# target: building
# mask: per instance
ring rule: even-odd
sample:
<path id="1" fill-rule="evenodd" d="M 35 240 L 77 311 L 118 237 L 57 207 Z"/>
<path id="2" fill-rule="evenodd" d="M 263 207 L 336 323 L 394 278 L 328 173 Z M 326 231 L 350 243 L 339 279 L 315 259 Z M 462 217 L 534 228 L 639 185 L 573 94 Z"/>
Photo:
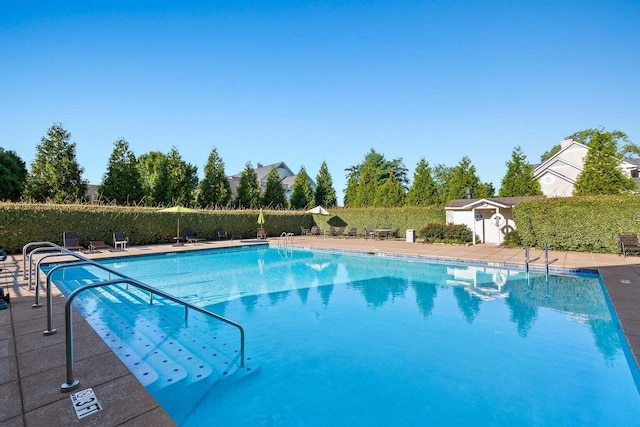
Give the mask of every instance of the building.
<path id="1" fill-rule="evenodd" d="M 445 207 L 446 223 L 461 224 L 465 225 L 472 230 L 473 236 L 473 244 L 480 243 L 493 243 L 499 246 L 503 241 L 505 234 L 516 229 L 516 225 L 513 219 L 513 207 L 524 201 L 544 197 L 542 196 L 528 196 L 524 197 L 502 197 L 475 199 L 458 199 L 450 201 Z"/>
<path id="2" fill-rule="evenodd" d="M 572 197 L 575 181 L 583 170 L 584 160 L 588 151 L 587 146 L 571 139 L 566 139 L 561 142 L 561 149 L 546 161 L 536 166 L 534 170 L 534 177 L 539 180 L 543 194 L 548 197 Z M 626 175 L 635 178 L 637 182 L 640 181 L 638 159 L 622 160 L 620 167 Z"/>
<path id="3" fill-rule="evenodd" d="M 264 194 L 266 186 L 267 179 L 271 169 L 276 169 L 280 177 L 281 183 L 285 191 L 285 196 L 288 201 L 291 195 L 293 184 L 297 176 L 284 162 L 280 162 L 264 166 L 259 163 L 258 164 L 254 171 L 256 173 L 258 182 L 261 190 L 261 194 Z M 231 189 L 232 197 L 234 200 L 237 196 L 237 187 L 240 182 L 242 171 L 228 177 Z M 310 177 L 309 179 L 309 183 L 312 189 L 315 190 L 316 184 Z"/>

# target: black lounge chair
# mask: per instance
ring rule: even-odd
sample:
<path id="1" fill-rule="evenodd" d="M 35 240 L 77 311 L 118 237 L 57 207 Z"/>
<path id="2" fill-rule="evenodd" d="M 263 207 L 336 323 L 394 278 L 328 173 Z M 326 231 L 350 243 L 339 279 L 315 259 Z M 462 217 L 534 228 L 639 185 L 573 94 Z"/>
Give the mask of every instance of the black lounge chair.
<path id="1" fill-rule="evenodd" d="M 637 233 L 619 233 L 619 245 L 625 259 L 627 252 L 640 252 L 640 245 L 638 241 Z"/>
<path id="2" fill-rule="evenodd" d="M 109 251 L 113 247 L 107 244 L 103 241 L 90 241 L 89 247 L 88 247 L 90 252 L 94 252 L 101 249 L 108 249 Z"/>
<path id="3" fill-rule="evenodd" d="M 206 239 L 196 237 L 195 232 L 191 229 L 185 229 L 184 232 L 185 238 L 187 243 L 192 243 L 196 244 L 200 242 L 204 242 L 205 240 Z"/>
<path id="4" fill-rule="evenodd" d="M 231 237 L 227 232 L 222 229 L 219 228 L 214 231 L 215 236 L 217 240 L 227 240 L 231 239 Z"/>
<path id="5" fill-rule="evenodd" d="M 80 240 L 78 232 L 72 231 L 74 232 L 63 232 L 63 246 L 67 249 L 77 251 L 81 251 L 85 249 L 84 247 L 80 245 Z"/>
<path id="6" fill-rule="evenodd" d="M 125 250 L 128 246 L 128 238 L 124 233 L 120 232 L 115 232 L 117 233 L 113 233 L 113 239 L 114 243 L 113 245 L 116 251 L 117 250 Z"/>

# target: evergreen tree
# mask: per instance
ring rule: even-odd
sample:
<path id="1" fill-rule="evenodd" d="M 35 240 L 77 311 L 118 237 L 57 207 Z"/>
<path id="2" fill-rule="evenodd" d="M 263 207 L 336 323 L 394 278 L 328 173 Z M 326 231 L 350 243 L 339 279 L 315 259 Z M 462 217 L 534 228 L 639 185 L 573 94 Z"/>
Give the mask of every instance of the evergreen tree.
<path id="1" fill-rule="evenodd" d="M 600 130 L 595 130 L 591 136 L 588 145 L 589 149 L 585 158 L 583 171 L 579 174 L 574 185 L 574 195 L 586 195 L 617 194 L 626 191 L 636 190 L 636 186 L 635 182 L 632 178 L 625 176 L 619 166 L 623 156 L 618 152 L 618 148 L 616 138 L 613 133 Z"/>
<path id="2" fill-rule="evenodd" d="M 403 163 L 401 158 L 390 160 L 386 160 L 383 155 L 371 149 L 361 164 L 346 168 L 348 185 L 345 194 L 345 206 L 373 206 L 375 195 L 375 190 L 389 179 L 389 170 L 393 171 L 394 177 L 403 187 L 407 185 L 408 181 L 407 176 L 407 170 Z M 359 189 L 363 186 L 362 176 L 366 164 L 370 169 L 366 172 L 370 174 L 373 168 L 373 174 L 366 177 L 365 187 L 373 187 L 373 192 L 364 199 L 369 198 L 369 201 L 363 200 Z M 358 185 L 352 185 L 356 181 Z M 373 185 L 371 181 L 373 175 Z M 364 205 L 361 203 L 369 203 Z"/>
<path id="3" fill-rule="evenodd" d="M 202 207 L 224 207 L 228 205 L 231 199 L 231 191 L 230 184 L 226 176 L 224 164 L 215 147 L 213 148 L 204 167 L 204 177 L 199 186 L 199 191 L 197 199 L 198 204 Z"/>
<path id="4" fill-rule="evenodd" d="M 134 153 L 130 150 L 128 142 L 123 139 L 118 139 L 114 144 L 114 148 L 107 165 L 107 171 L 103 177 L 101 185 L 97 188 L 97 192 L 101 197 L 107 201 L 113 201 L 120 205 L 126 205 L 139 202 L 144 196 L 140 173 Z"/>
<path id="5" fill-rule="evenodd" d="M 363 166 L 361 171 L 354 203 L 353 207 L 371 207 L 375 206 L 375 198 L 378 187 L 378 182 L 375 169 L 373 163 L 365 163 Z"/>
<path id="6" fill-rule="evenodd" d="M 474 198 L 478 198 L 487 197 L 486 193 L 488 188 L 482 186 L 481 182 L 478 176 L 477 177 L 475 166 L 473 166 L 469 157 L 464 156 L 461 161 L 453 170 L 451 178 L 449 182 L 447 201 L 465 198 L 467 197 L 467 189 L 471 189 Z"/>
<path id="7" fill-rule="evenodd" d="M 337 200 L 336 191 L 333 187 L 332 178 L 330 174 L 325 160 L 321 165 L 320 169 L 316 178 L 316 187 L 314 195 L 314 205 L 318 206 L 335 207 L 337 204 Z"/>
<path id="8" fill-rule="evenodd" d="M 436 199 L 438 204 L 444 204 L 447 202 L 449 187 L 449 183 L 453 175 L 454 168 L 446 166 L 442 164 L 437 164 L 433 169 L 433 174 L 436 191 Z"/>
<path id="9" fill-rule="evenodd" d="M 197 166 L 191 164 L 183 160 L 176 147 L 172 147 L 166 158 L 167 163 L 166 170 L 168 174 L 169 190 L 165 197 L 165 204 L 189 206 L 193 205 L 195 201 L 195 191 L 198 186 L 198 181 Z"/>
<path id="10" fill-rule="evenodd" d="M 25 162 L 13 151 L 6 151 L 0 147 L 0 200 L 13 201 L 20 201 L 28 174 Z"/>
<path id="11" fill-rule="evenodd" d="M 81 177 L 84 169 L 80 167 L 77 161 L 75 152 L 76 144 L 70 142 L 71 135 L 57 122 L 47 132 L 47 136 L 42 138 L 40 143 L 36 148 L 37 153 L 26 182 L 25 191 L 26 196 L 36 201 L 45 201 L 49 199 L 57 202 L 73 201 L 87 197 L 87 183 Z"/>
<path id="12" fill-rule="evenodd" d="M 258 182 L 257 175 L 251 163 L 247 162 L 245 168 L 241 174 L 239 183 L 237 189 L 237 195 L 235 203 L 238 208 L 260 208 L 260 187 Z"/>
<path id="13" fill-rule="evenodd" d="M 164 153 L 156 151 L 152 151 L 142 155 L 138 159 L 138 166 L 143 190 L 145 197 L 145 205 L 152 206 L 170 204 L 171 202 L 170 197 L 167 201 L 167 195 L 169 192 L 169 178 L 167 170 L 167 159 Z"/>
<path id="14" fill-rule="evenodd" d="M 406 204 L 410 206 L 426 206 L 438 203 L 438 199 L 435 180 L 434 182 L 431 170 L 427 161 L 423 157 L 417 164 L 412 184 L 406 196 Z"/>
<path id="15" fill-rule="evenodd" d="M 291 209 L 306 209 L 314 202 L 313 193 L 310 183 L 310 179 L 304 166 L 302 166 L 295 179 L 292 187 L 292 191 L 290 201 L 290 205 Z"/>
<path id="16" fill-rule="evenodd" d="M 263 199 L 263 205 L 273 209 L 282 209 L 286 207 L 287 203 L 284 189 L 282 185 L 282 181 L 277 168 L 273 167 L 270 171 L 267 177 Z"/>
<path id="17" fill-rule="evenodd" d="M 396 180 L 392 171 L 389 171 L 389 179 L 377 188 L 375 198 L 374 205 L 377 207 L 398 207 L 403 205 L 405 201 L 405 192 L 403 187 L 400 182 Z"/>
<path id="18" fill-rule="evenodd" d="M 499 194 L 501 197 L 528 196 L 543 195 L 539 181 L 534 176 L 534 167 L 527 162 L 526 157 L 520 146 L 514 148 L 510 161 L 506 162 L 507 170 L 505 175 L 502 180 Z"/>

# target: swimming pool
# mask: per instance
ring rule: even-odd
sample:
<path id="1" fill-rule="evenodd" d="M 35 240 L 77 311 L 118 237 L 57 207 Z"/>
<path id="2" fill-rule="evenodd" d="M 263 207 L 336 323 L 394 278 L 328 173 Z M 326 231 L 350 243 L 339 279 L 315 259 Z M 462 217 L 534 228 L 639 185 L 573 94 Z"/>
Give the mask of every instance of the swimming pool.
<path id="1" fill-rule="evenodd" d="M 109 260 L 106 265 L 243 324 L 247 337 L 247 367 L 237 369 L 238 331 L 192 313 L 185 328 L 183 309 L 161 301 L 149 307 L 146 295 L 120 287 L 102 291 L 99 298 L 87 295 L 79 309 L 179 425 L 493 425 L 634 425 L 640 417 L 640 398 L 636 383 L 637 369 L 626 357 L 626 349 L 603 294 L 599 278 L 594 275 L 552 275 L 548 282 L 543 275 L 470 264 L 436 264 L 413 259 L 295 250 L 261 249 L 214 250 Z M 64 292 L 101 274 L 93 269 L 66 269 L 52 279 Z"/>

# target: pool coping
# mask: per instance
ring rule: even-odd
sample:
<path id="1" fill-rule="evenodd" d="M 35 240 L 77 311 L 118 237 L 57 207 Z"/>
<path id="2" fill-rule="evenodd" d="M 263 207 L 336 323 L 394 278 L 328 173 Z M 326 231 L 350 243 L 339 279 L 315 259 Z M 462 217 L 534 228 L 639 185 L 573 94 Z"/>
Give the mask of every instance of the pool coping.
<path id="1" fill-rule="evenodd" d="M 76 371 L 82 382 L 78 391 L 91 386 L 103 404 L 104 410 L 78 421 L 71 405 L 68 395 L 60 392 L 60 384 L 65 380 L 64 333 L 59 333 L 51 337 L 43 337 L 46 309 L 31 309 L 34 297 L 22 275 L 22 255 L 11 255 L 5 264 L 6 270 L 17 275 L 17 283 L 11 286 L 11 302 L 8 310 L 0 310 L 0 363 L 7 368 L 0 372 L 0 424 L 9 426 L 57 424 L 72 425 L 176 425 L 173 421 L 79 314 L 74 317 L 75 339 L 78 343 L 76 353 Z M 549 258 L 553 263 L 549 270 L 555 273 L 599 273 L 608 299 L 616 315 L 619 329 L 626 339 L 631 355 L 637 366 L 640 359 L 640 257 L 624 257 L 614 254 L 597 254 L 550 251 Z M 515 269 L 525 269 L 523 249 L 505 248 L 489 245 L 464 246 L 456 245 L 423 244 L 401 241 L 387 241 L 322 237 L 295 236 L 292 248 L 334 251 L 393 257 L 414 258 L 419 260 Z M 145 255 L 160 253 L 246 246 L 265 243 L 262 241 L 226 241 L 176 247 L 169 245 L 160 245 L 133 247 L 125 252 L 99 252 L 84 255 L 93 258 Z M 64 297 L 57 292 L 54 299 L 54 325 L 62 329 L 64 322 L 62 316 Z M 531 271 L 544 272 L 546 268 L 541 250 L 531 250 Z M 278 243 L 277 239 L 270 239 L 269 243 L 275 247 Z"/>

